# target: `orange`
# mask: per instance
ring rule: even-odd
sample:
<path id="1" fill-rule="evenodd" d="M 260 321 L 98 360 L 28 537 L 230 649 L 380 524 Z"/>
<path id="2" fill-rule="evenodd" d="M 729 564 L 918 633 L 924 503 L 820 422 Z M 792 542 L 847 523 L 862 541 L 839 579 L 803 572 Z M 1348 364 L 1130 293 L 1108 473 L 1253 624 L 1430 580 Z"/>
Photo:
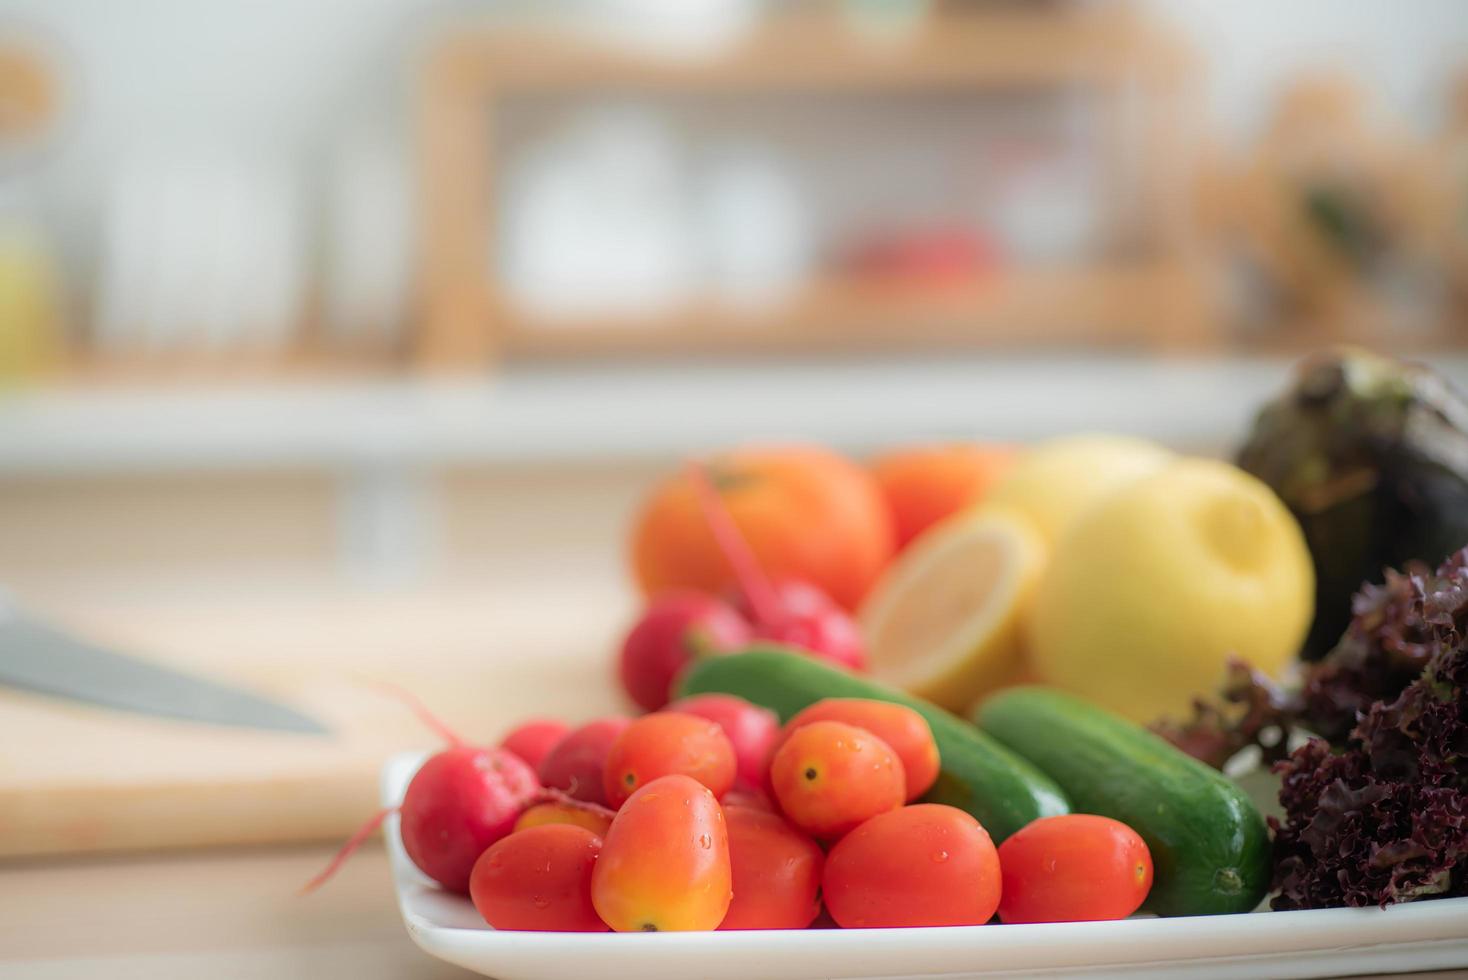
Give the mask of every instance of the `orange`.
<path id="1" fill-rule="evenodd" d="M 901 549 L 930 526 L 980 502 L 998 479 L 1005 473 L 1016 458 L 1017 449 L 1005 445 L 948 444 L 911 447 L 893 451 L 873 459 L 870 469 L 882 491 L 892 515 L 897 547 Z"/>
<path id="2" fill-rule="evenodd" d="M 708 460 L 707 469 L 720 497 L 768 577 L 801 579 L 818 587 L 846 609 L 854 609 L 891 558 L 894 549 L 890 514 L 874 480 L 862 467 L 829 450 L 809 445 L 739 449 Z M 686 471 L 680 470 L 657 485 L 643 504 L 632 533 L 631 560 L 638 584 L 648 596 L 675 588 L 690 588 L 718 594 L 734 586 L 735 578 L 708 525 L 694 485 Z"/>

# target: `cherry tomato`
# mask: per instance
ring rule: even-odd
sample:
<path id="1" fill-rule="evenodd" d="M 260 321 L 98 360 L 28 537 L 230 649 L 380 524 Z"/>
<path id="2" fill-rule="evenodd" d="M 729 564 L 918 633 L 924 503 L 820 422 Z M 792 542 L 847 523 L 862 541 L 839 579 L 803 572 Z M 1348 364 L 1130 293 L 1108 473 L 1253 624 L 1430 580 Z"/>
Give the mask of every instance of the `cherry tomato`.
<path id="1" fill-rule="evenodd" d="M 544 758 L 555 745 L 569 733 L 569 726 L 559 720 L 547 719 L 535 719 L 521 724 L 510 731 L 501 742 L 500 746 L 516 754 L 530 766 L 537 769 Z"/>
<path id="2" fill-rule="evenodd" d="M 764 929 L 798 929 L 808 927 L 820 910 L 819 892 L 825 855 L 815 841 L 770 811 L 736 805 L 723 807 L 728 828 L 732 876 L 733 898 L 720 930 Z"/>
<path id="3" fill-rule="evenodd" d="M 824 720 L 842 722 L 875 734 L 890 746 L 902 761 L 906 777 L 906 801 L 915 800 L 929 789 L 937 778 L 940 767 L 939 749 L 926 720 L 917 712 L 907 706 L 876 700 L 849 698 L 828 698 L 811 705 L 796 714 L 785 726 L 783 737 L 811 722 Z"/>
<path id="4" fill-rule="evenodd" d="M 766 783 L 770 758 L 780 730 L 778 716 L 772 711 L 734 695 L 712 693 L 691 696 L 672 702 L 667 710 L 699 716 L 718 723 L 732 744 L 737 760 L 737 776 L 749 787 L 764 787 Z"/>
<path id="5" fill-rule="evenodd" d="M 772 759 L 770 781 L 782 812 L 794 825 L 819 838 L 835 840 L 873 816 L 901 806 L 905 796 L 905 776 L 901 761 L 887 743 L 868 731 L 835 721 L 817 721 L 793 731 Z"/>
<path id="6" fill-rule="evenodd" d="M 532 827 L 557 824 L 578 826 L 604 838 L 612 819 L 612 811 L 598 805 L 578 802 L 549 802 L 533 805 L 521 813 L 514 826 L 514 832 L 518 833 Z"/>
<path id="7" fill-rule="evenodd" d="M 1154 878 L 1150 851 L 1139 835 L 1128 826 L 1108 817 L 1085 814 L 1071 814 L 1037 819 L 1004 841 L 998 851 L 1003 873 L 1003 896 L 998 910 L 1005 923 L 1024 923 L 1123 919 L 1135 912 L 1144 903 Z"/>
<path id="8" fill-rule="evenodd" d="M 574 798 L 604 805 L 607 803 L 603 787 L 603 771 L 607 754 L 613 742 L 630 723 L 630 719 L 622 717 L 610 717 L 591 722 L 572 731 L 556 744 L 542 760 L 539 769 L 540 780 L 545 786 L 563 790 Z"/>
<path id="9" fill-rule="evenodd" d="M 671 775 L 652 780 L 633 793 L 614 819 L 592 877 L 592 901 L 600 917 L 618 932 L 714 930 L 724 918 L 731 900 L 731 867 L 727 828 L 722 810 L 709 789 L 687 775 Z"/>
<path id="10" fill-rule="evenodd" d="M 720 802 L 726 809 L 735 806 L 739 806 L 773 813 L 777 812 L 777 808 L 765 792 L 745 786 L 736 781 L 735 787 L 721 797 Z"/>
<path id="11" fill-rule="evenodd" d="M 533 827 L 513 834 L 492 845 L 475 863 L 468 888 L 475 908 L 494 929 L 575 932 L 598 932 L 608 930 L 591 903 L 591 881 L 603 841 L 585 828 L 560 824 Z"/>
<path id="12" fill-rule="evenodd" d="M 606 760 L 604 772 L 604 792 L 609 805 L 616 809 L 638 788 L 662 776 L 680 774 L 694 778 L 720 797 L 732 787 L 737 766 L 733 747 L 717 723 L 696 716 L 669 712 L 659 712 L 636 719 L 613 742 Z"/>
<path id="13" fill-rule="evenodd" d="M 988 833 L 966 812 L 942 804 L 909 805 L 871 818 L 838 842 L 828 854 L 823 880 L 823 899 L 832 917 L 844 928 L 980 925 L 990 921 L 999 903 L 1001 888 L 1000 860 Z"/>

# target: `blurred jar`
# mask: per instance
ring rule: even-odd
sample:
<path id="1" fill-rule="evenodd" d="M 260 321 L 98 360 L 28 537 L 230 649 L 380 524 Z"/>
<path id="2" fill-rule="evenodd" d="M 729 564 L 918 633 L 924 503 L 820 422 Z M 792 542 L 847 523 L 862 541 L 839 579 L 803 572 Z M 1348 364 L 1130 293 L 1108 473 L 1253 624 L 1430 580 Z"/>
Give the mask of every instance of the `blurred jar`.
<path id="1" fill-rule="evenodd" d="M 729 144 L 719 147 L 703 180 L 700 207 L 712 289 L 732 306 L 743 309 L 766 309 L 788 299 L 808 276 L 812 251 L 811 221 L 803 203 L 804 198 L 790 171 L 771 150 L 758 144 Z"/>
<path id="2" fill-rule="evenodd" d="M 844 18 L 854 33 L 865 39 L 880 43 L 906 41 L 926 26 L 932 13 L 932 0 L 845 0 L 841 8 Z"/>
<path id="3" fill-rule="evenodd" d="M 572 5 L 573 24 L 598 39 L 637 48 L 663 56 L 698 58 L 708 56 L 740 39 L 751 29 L 764 7 L 760 0 L 581 0 Z"/>
<path id="4" fill-rule="evenodd" d="M 34 376 L 53 364 L 59 354 L 60 318 L 58 279 L 53 251 L 38 216 L 17 194 L 0 192 L 0 384 Z"/>

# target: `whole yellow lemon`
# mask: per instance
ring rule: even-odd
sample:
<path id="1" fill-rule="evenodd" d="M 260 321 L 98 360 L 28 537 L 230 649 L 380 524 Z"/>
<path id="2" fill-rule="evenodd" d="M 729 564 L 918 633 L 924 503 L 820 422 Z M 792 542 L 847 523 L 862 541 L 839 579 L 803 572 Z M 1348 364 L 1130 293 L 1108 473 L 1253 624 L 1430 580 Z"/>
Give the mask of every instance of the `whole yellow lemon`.
<path id="1" fill-rule="evenodd" d="M 985 499 L 985 503 L 1007 508 L 1026 517 L 1047 542 L 1054 542 L 1073 520 L 1116 490 L 1141 477 L 1156 472 L 1176 459 L 1172 453 L 1152 442 L 1130 436 L 1089 434 L 1055 438 L 1024 452 Z"/>
<path id="2" fill-rule="evenodd" d="M 1194 696 L 1217 690 L 1231 654 L 1276 677 L 1296 655 L 1313 615 L 1313 566 L 1298 523 L 1265 483 L 1224 462 L 1185 458 L 1125 486 L 1082 514 L 1061 536 L 1037 588 L 1027 630 L 1032 667 L 1044 682 L 1062 687 L 1141 723 L 1187 712 Z"/>

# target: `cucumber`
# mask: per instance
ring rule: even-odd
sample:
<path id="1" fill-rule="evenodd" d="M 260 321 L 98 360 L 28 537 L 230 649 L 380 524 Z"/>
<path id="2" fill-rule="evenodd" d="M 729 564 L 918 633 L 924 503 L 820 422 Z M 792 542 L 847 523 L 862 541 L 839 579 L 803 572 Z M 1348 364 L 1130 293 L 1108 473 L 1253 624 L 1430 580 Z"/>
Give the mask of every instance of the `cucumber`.
<path id="1" fill-rule="evenodd" d="M 1268 890 L 1271 869 L 1270 846 L 1263 817 L 1237 784 L 1153 734 L 1094 705 L 1045 687 L 1024 687 L 1005 690 L 988 699 L 976 713 L 980 728 L 1041 768 L 1058 782 L 1079 811 L 1112 817 L 1132 827 L 1147 842 L 1154 864 L 1154 884 L 1144 908 L 1166 916 L 1248 912 L 1256 908 Z"/>
<path id="2" fill-rule="evenodd" d="M 922 801 L 952 805 L 973 814 L 997 844 L 1035 818 L 1070 812 L 1064 795 L 1052 780 L 967 722 L 927 702 L 825 664 L 804 653 L 774 646 L 758 646 L 733 655 L 706 658 L 695 663 L 681 679 L 680 694 L 729 693 L 776 711 L 783 722 L 812 703 L 830 697 L 867 698 L 907 705 L 923 715 L 933 732 L 941 758 L 941 775 Z"/>

